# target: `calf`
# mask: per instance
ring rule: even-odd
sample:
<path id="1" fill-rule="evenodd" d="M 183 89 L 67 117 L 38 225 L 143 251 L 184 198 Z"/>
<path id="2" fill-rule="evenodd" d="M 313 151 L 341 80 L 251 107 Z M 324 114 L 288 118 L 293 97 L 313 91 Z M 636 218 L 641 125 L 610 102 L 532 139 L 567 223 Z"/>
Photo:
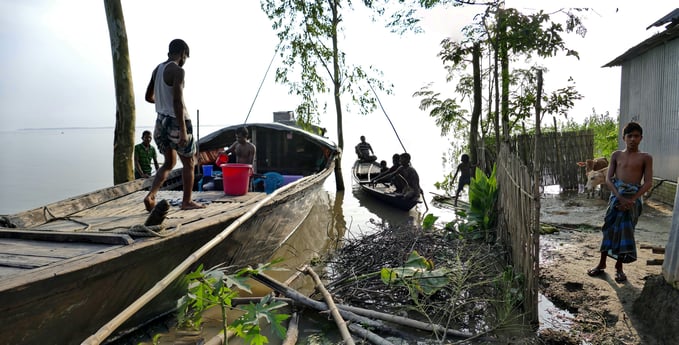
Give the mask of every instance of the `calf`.
<path id="1" fill-rule="evenodd" d="M 594 195 L 594 191 L 596 187 L 600 185 L 605 183 L 606 177 L 608 171 L 608 167 L 598 170 L 594 170 L 587 173 L 587 184 L 585 185 L 585 189 L 588 198 Z"/>
<path id="2" fill-rule="evenodd" d="M 584 162 L 577 162 L 576 164 L 581 167 L 585 167 L 586 169 L 586 174 L 589 174 L 589 172 L 597 170 L 600 170 L 606 167 L 608 167 L 609 163 L 605 157 L 601 157 L 593 159 L 588 159 Z"/>

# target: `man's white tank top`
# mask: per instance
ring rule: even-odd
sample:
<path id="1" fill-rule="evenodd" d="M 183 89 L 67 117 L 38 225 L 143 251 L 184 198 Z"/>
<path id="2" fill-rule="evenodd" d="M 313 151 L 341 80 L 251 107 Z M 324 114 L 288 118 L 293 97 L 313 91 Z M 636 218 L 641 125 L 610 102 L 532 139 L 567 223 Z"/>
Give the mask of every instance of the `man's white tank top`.
<path id="1" fill-rule="evenodd" d="M 173 92 L 172 87 L 166 84 L 163 77 L 165 69 L 170 63 L 176 64 L 174 61 L 162 62 L 158 67 L 155 78 L 154 91 L 156 112 L 159 114 L 176 117 L 173 102 Z M 184 108 L 184 119 L 186 120 L 190 119 L 188 112 Z"/>

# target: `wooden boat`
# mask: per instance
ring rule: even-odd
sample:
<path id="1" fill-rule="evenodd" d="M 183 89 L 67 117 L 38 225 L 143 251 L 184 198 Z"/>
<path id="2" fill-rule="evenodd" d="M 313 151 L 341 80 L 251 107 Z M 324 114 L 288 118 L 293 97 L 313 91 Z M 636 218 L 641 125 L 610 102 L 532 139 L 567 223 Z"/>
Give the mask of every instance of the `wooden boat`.
<path id="1" fill-rule="evenodd" d="M 333 171 L 337 147 L 326 139 L 283 124 L 247 124 L 257 149 L 258 173 L 275 172 L 303 177 L 269 194 L 254 191 L 240 196 L 228 196 L 222 191 L 194 192 L 194 199 L 208 203 L 206 209 L 184 210 L 171 206 L 159 236 L 155 236 L 142 226 L 149 215 L 142 204 L 152 179 L 140 179 L 78 196 L 12 215 L 0 216 L 0 344 L 80 344 L 141 296 L 193 253 L 233 224 L 238 226 L 219 244 L 200 258 L 191 269 L 200 264 L 209 267 L 224 263 L 238 268 L 268 261 L 271 255 L 296 229 L 312 208 L 325 180 Z M 186 290 L 182 279 L 176 279 L 162 292 L 121 325 L 105 342 L 109 342 L 155 318 L 173 311 L 177 300 Z M 198 144 L 201 152 L 229 146 L 235 139 L 237 125 L 208 135 Z M 159 192 L 158 199 L 181 200 L 180 168 L 171 173 L 168 186 Z"/>
<path id="2" fill-rule="evenodd" d="M 364 162 L 357 159 L 352 168 L 352 175 L 354 180 L 360 187 L 363 192 L 387 204 L 405 211 L 408 211 L 420 202 L 418 199 L 409 199 L 403 198 L 401 194 L 395 192 L 395 188 L 392 184 L 386 183 L 381 183 L 373 184 L 372 181 L 380 174 L 381 168 L 377 162 Z"/>

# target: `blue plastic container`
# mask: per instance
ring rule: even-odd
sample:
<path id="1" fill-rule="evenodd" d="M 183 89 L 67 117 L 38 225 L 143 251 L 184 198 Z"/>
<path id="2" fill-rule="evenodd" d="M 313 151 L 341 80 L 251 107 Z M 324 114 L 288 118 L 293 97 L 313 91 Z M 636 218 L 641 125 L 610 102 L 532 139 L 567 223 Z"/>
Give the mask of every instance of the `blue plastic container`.
<path id="1" fill-rule="evenodd" d="M 202 166 L 203 176 L 212 176 L 212 172 L 213 166 L 211 165 L 204 165 Z"/>

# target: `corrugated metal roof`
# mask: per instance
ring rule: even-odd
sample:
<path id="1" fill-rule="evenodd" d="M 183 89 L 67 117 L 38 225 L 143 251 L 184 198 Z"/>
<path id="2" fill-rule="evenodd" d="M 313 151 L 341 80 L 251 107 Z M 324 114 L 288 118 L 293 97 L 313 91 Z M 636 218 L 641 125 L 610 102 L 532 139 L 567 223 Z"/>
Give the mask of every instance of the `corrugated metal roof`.
<path id="1" fill-rule="evenodd" d="M 679 8 L 674 10 L 668 14 L 647 27 L 646 30 L 654 26 L 659 26 L 663 25 L 667 23 L 671 23 L 665 28 L 669 29 L 673 26 L 677 25 L 677 21 L 679 20 Z"/>
<path id="2" fill-rule="evenodd" d="M 666 44 L 666 43 L 675 39 L 679 38 L 679 25 L 668 25 L 668 29 L 649 38 L 628 50 L 624 53 L 601 67 L 610 67 L 621 66 L 623 62 L 627 61 L 641 55 L 650 50 L 660 45 Z M 676 9 L 649 26 L 649 28 L 653 26 L 659 26 L 665 23 L 675 23 L 679 17 L 679 9 Z"/>

